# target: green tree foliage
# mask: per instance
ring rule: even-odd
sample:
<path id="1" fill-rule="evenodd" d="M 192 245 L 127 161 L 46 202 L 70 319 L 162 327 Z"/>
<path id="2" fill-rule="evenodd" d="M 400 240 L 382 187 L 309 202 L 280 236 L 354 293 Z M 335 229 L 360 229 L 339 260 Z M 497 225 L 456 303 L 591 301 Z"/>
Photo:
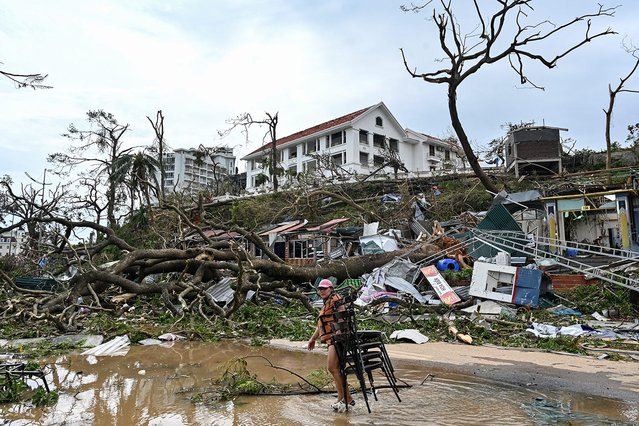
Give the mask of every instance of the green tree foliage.
<path id="1" fill-rule="evenodd" d="M 129 190 L 130 202 L 130 213 L 133 214 L 135 207 L 135 199 L 139 200 L 140 206 L 144 200 L 148 209 L 151 204 L 151 196 L 157 197 L 159 193 L 159 183 L 157 177 L 160 169 L 160 165 L 157 159 L 143 151 L 139 151 L 135 153 L 127 153 L 115 159 L 113 171 L 113 180 L 124 185 Z"/>
<path id="2" fill-rule="evenodd" d="M 77 168 L 82 168 L 80 175 L 95 181 L 102 180 L 106 185 L 106 206 L 108 225 L 112 228 L 116 228 L 118 224 L 116 217 L 119 202 L 124 198 L 121 176 L 118 172 L 117 161 L 134 149 L 132 148 L 124 148 L 124 135 L 129 129 L 129 124 L 120 124 L 113 114 L 100 110 L 89 110 L 87 114 L 88 128 L 82 129 L 76 127 L 73 123 L 68 126 L 68 131 L 62 135 L 72 141 L 67 153 L 56 153 L 48 155 L 48 161 L 58 166 L 58 171 L 67 172 Z"/>

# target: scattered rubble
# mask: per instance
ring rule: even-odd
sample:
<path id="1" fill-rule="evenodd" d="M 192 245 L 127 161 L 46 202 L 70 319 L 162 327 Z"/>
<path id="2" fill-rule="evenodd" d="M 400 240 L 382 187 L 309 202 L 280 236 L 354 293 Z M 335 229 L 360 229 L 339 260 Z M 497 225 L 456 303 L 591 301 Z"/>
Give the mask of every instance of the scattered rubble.
<path id="1" fill-rule="evenodd" d="M 411 205 L 415 212 L 404 226 L 383 229 L 378 222 L 342 227 L 352 219 L 343 217 L 317 223 L 301 219 L 272 224 L 255 232 L 262 242 L 244 241 L 242 233 L 219 230 L 208 230 L 185 237 L 184 243 L 191 247 L 203 246 L 212 241 L 241 245 L 258 260 L 262 260 L 261 247 L 272 251 L 288 265 L 314 267 L 353 260 L 361 256 L 386 255 L 389 261 L 369 272 L 353 275 L 349 269 L 347 278 L 330 277 L 338 293 L 356 293 L 356 305 L 369 316 L 383 320 L 395 316 L 416 324 L 416 320 L 437 317 L 448 324 L 448 336 L 466 344 L 481 344 L 492 334 L 504 333 L 513 338 L 525 333 L 540 337 L 559 336 L 636 339 L 637 330 L 621 331 L 617 328 L 593 325 L 587 316 L 591 312 L 597 322 L 611 322 L 620 318 L 628 319 L 629 312 L 610 305 L 597 311 L 586 311 L 559 297 L 562 277 L 578 277 L 580 283 L 605 283 L 624 290 L 639 291 L 639 285 L 635 273 L 639 268 L 633 246 L 617 248 L 612 244 L 594 245 L 565 239 L 569 235 L 580 242 L 594 238 L 583 238 L 579 227 L 567 234 L 565 209 L 580 203 L 555 197 L 542 197 L 538 191 L 510 194 L 502 192 L 496 196 L 490 209 L 485 212 L 466 212 L 445 222 L 428 221 L 428 210 L 430 203 L 418 196 Z M 262 288 L 260 284 L 245 294 L 245 300 L 268 300 L 281 306 L 289 303 L 292 296 L 315 307 L 319 302 L 311 282 L 280 288 Z M 212 275 L 210 283 L 197 297 L 222 309 L 236 302 L 237 277 Z M 131 311 L 138 306 L 138 293 L 120 292 L 107 298 L 122 322 L 129 321 Z M 93 343 L 94 348 L 83 353 L 87 355 L 112 355 L 126 351 L 131 340 L 124 334 L 104 344 Z M 169 333 L 159 335 L 153 333 L 133 339 L 141 344 L 166 346 L 186 336 Z M 392 339 L 405 339 L 424 344 L 430 338 L 416 328 L 406 329 L 398 326 L 390 333 Z M 99 303 L 96 294 L 78 297 L 79 316 L 87 316 Z M 178 304 L 167 305 L 175 317 L 194 305 L 198 299 L 185 300 L 180 294 Z M 421 245 L 433 245 L 438 251 L 413 261 L 410 253 Z M 390 207 L 404 202 L 402 194 L 387 194 L 380 201 Z M 601 196 L 625 201 L 629 191 L 613 192 Z M 147 285 L 154 285 L 160 274 L 150 274 L 142 281 Z M 100 270 L 120 268 L 118 261 L 100 266 Z M 624 218 L 610 219 L 611 210 L 602 202 L 601 207 L 611 221 Z M 203 254 L 196 260 L 204 262 L 213 260 Z M 509 332 L 495 330 L 495 323 L 505 327 Z M 397 314 L 396 310 L 407 308 L 409 314 Z M 15 284 L 25 285 L 29 280 L 23 279 Z M 572 196 L 568 200 L 588 200 Z"/>

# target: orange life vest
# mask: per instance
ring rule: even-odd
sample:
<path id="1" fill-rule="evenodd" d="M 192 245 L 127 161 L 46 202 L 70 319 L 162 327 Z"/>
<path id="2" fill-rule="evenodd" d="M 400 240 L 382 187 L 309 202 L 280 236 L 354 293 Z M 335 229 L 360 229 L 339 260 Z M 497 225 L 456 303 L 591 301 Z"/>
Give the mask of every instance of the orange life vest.
<path id="1" fill-rule="evenodd" d="M 330 343 L 332 335 L 332 330 L 331 325 L 334 320 L 333 314 L 335 311 L 335 303 L 342 298 L 336 293 L 332 293 L 329 298 L 325 300 L 324 305 L 320 311 L 319 320 L 319 325 L 321 332 L 320 337 L 321 343 Z"/>

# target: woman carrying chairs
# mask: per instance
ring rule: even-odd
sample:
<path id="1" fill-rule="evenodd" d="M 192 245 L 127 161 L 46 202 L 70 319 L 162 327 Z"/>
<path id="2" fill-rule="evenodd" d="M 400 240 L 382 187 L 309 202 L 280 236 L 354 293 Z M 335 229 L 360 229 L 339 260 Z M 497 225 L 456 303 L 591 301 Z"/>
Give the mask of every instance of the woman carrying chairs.
<path id="1" fill-rule="evenodd" d="M 331 325 L 333 330 L 332 339 L 337 355 L 342 378 L 344 393 L 347 393 L 347 376 L 353 374 L 357 376 L 368 411 L 371 412 L 367 392 L 369 387 L 376 401 L 377 399 L 376 389 L 372 372 L 379 369 L 387 379 L 389 386 L 394 392 L 397 399 L 401 402 L 398 392 L 393 367 L 384 345 L 381 332 L 377 331 L 358 331 L 353 303 L 356 295 L 352 294 L 336 302 L 337 307 L 332 314 L 334 318 Z M 366 385 L 366 376 L 368 380 L 369 386 Z"/>
<path id="2" fill-rule="evenodd" d="M 317 339 L 328 345 L 327 369 L 333 377 L 337 391 L 337 401 L 330 406 L 338 412 L 343 412 L 354 406 L 355 402 L 348 390 L 347 375 L 356 374 L 369 414 L 371 411 L 368 398 L 369 389 L 377 401 L 376 389 L 387 386 L 380 386 L 376 388 L 374 384 L 373 371 L 380 370 L 386 378 L 397 399 L 401 402 L 398 392 L 393 367 L 384 345 L 381 332 L 372 330 L 358 331 L 353 303 L 357 297 L 354 292 L 343 298 L 334 291 L 333 284 L 329 279 L 322 279 L 318 286 L 318 291 L 324 302 L 321 310 L 316 328 L 307 345 L 308 350 L 313 350 Z M 368 377 L 368 386 L 365 382 Z"/>
<path id="3" fill-rule="evenodd" d="M 332 325 L 334 321 L 334 313 L 345 309 L 343 305 L 339 304 L 341 296 L 334 292 L 333 283 L 327 279 L 322 279 L 318 286 L 318 291 L 324 302 L 322 309 L 321 309 L 317 326 L 311 338 L 308 342 L 307 347 L 309 351 L 314 349 L 316 341 L 319 337 L 322 343 L 328 344 L 327 369 L 333 377 L 337 391 L 337 401 L 330 405 L 333 409 L 340 412 L 347 411 L 349 406 L 352 407 L 355 403 L 347 389 L 345 379 L 342 375 L 342 370 L 340 367 L 340 361 L 332 337 L 334 333 Z"/>

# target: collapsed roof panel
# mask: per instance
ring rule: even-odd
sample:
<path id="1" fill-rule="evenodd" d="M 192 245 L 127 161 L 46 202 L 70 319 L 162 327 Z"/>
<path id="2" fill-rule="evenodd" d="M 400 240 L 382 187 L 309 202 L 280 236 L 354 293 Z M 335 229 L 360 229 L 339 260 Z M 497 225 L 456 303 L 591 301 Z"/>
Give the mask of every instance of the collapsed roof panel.
<path id="1" fill-rule="evenodd" d="M 424 296 L 411 284 L 407 281 L 401 278 L 397 277 L 390 276 L 386 276 L 384 284 L 388 287 L 390 287 L 395 289 L 402 293 L 409 294 L 421 303 L 426 304 L 428 303 L 428 299 Z"/>
<path id="2" fill-rule="evenodd" d="M 509 212 L 513 213 L 520 210 L 531 208 L 539 210 L 543 210 L 544 206 L 541 200 L 542 195 L 536 190 L 531 190 L 529 191 L 519 192 L 510 194 L 504 191 L 499 192 L 492 201 L 492 207 L 498 204 L 502 204 Z"/>
<path id="3" fill-rule="evenodd" d="M 234 295 L 234 291 L 231 287 L 232 282 L 235 281 L 231 278 L 227 277 L 217 283 L 209 287 L 206 291 L 213 299 L 217 303 L 223 306 L 228 303 L 232 302 Z"/>
<path id="4" fill-rule="evenodd" d="M 523 231 L 511 214 L 501 203 L 493 206 L 480 223 L 475 228 L 488 231 L 511 231 L 523 234 Z M 514 249 L 498 249 L 478 241 L 473 240 L 469 246 L 468 251 L 469 255 L 477 259 L 481 257 L 490 258 L 495 257 L 499 251 L 506 251 L 512 256 L 519 256 L 520 252 Z"/>

